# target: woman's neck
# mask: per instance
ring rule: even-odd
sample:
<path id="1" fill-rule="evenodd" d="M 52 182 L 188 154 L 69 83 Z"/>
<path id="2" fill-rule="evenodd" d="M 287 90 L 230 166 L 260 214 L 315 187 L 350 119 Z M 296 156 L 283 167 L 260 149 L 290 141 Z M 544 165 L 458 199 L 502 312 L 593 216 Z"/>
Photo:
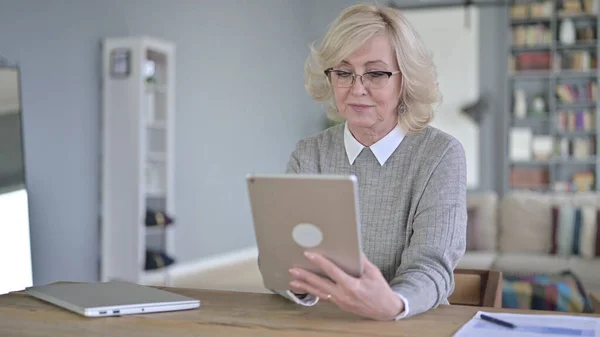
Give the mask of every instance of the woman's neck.
<path id="1" fill-rule="evenodd" d="M 396 123 L 392 124 L 388 123 L 383 125 L 376 125 L 372 127 L 358 127 L 348 124 L 349 131 L 350 131 L 356 140 L 364 146 L 368 147 L 374 144 L 383 138 L 396 127 Z"/>

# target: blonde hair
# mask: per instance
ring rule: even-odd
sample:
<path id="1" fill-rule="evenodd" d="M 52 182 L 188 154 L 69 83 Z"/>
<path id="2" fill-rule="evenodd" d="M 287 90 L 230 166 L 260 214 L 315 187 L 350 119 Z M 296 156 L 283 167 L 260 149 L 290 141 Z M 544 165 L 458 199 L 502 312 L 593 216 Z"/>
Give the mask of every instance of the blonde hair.
<path id="1" fill-rule="evenodd" d="M 305 64 L 305 85 L 308 92 L 316 102 L 328 103 L 327 116 L 332 120 L 342 120 L 341 116 L 336 106 L 332 88 L 324 70 L 337 65 L 375 34 L 382 32 L 386 33 L 395 51 L 397 61 L 402 78 L 402 84 L 399 104 L 403 103 L 406 109 L 404 114 L 399 116 L 399 124 L 408 132 L 418 132 L 428 125 L 434 118 L 433 104 L 441 102 L 437 78 L 437 71 L 433 61 L 433 55 L 425 46 L 420 37 L 405 17 L 396 9 L 376 5 L 358 4 L 345 9 L 331 24 L 319 47 L 313 43 L 310 47 L 310 52 Z"/>

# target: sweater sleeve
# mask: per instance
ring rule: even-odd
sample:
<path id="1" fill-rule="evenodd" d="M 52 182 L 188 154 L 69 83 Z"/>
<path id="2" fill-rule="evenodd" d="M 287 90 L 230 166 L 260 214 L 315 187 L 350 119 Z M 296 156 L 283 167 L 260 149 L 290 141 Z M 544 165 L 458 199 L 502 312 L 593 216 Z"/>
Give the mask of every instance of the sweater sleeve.
<path id="1" fill-rule="evenodd" d="M 307 138 L 298 142 L 288 161 L 286 169 L 286 173 L 291 174 L 313 174 L 319 172 L 319 153 L 316 139 L 312 138 Z"/>
<path id="2" fill-rule="evenodd" d="M 466 202 L 466 158 L 462 145 L 456 140 L 450 143 L 427 179 L 420 198 L 414 200 L 418 202 L 412 224 L 407 227 L 407 245 L 401 255 L 401 264 L 390 284 L 394 291 L 403 296 L 410 305 L 410 311 L 404 318 L 425 312 L 447 301 L 454 288 L 453 271 L 465 252 L 467 215 Z"/>
<path id="3" fill-rule="evenodd" d="M 300 166 L 299 151 L 298 146 L 292 153 L 288 161 L 286 169 L 286 173 L 291 174 L 295 173 L 296 174 L 300 173 Z"/>

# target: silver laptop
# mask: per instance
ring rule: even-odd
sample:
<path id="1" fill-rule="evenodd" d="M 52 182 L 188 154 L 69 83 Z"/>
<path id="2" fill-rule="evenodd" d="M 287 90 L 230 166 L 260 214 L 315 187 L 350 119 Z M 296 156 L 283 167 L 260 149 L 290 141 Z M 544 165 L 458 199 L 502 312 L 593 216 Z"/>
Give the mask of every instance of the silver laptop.
<path id="1" fill-rule="evenodd" d="M 249 174 L 246 179 L 259 255 L 259 263 L 264 285 L 269 289 L 281 290 L 288 289 L 291 278 L 288 271 L 290 267 L 302 267 L 325 277 L 323 272 L 308 261 L 304 255 L 304 251 L 314 251 L 324 255 L 349 274 L 355 276 L 360 276 L 363 271 L 361 255 L 362 250 L 357 181 L 356 176 L 282 174 Z"/>
<path id="2" fill-rule="evenodd" d="M 26 288 L 26 292 L 32 296 L 66 309 L 87 317 L 117 316 L 135 314 L 184 310 L 200 307 L 200 300 L 149 287 L 126 282 L 115 281 L 113 282 L 81 283 L 64 283 L 30 287 Z"/>

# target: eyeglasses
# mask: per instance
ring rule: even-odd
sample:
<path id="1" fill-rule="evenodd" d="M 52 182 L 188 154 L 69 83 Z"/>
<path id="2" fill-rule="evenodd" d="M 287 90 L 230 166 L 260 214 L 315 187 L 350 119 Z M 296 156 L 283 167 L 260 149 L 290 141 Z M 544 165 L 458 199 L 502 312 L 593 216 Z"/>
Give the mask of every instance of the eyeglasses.
<path id="1" fill-rule="evenodd" d="M 335 86 L 341 88 L 347 88 L 352 87 L 355 83 L 356 77 L 360 76 L 363 85 L 368 88 L 376 89 L 384 87 L 388 82 L 390 77 L 396 74 L 400 73 L 400 71 L 395 71 L 391 72 L 385 71 L 373 71 L 367 72 L 362 75 L 347 71 L 341 70 L 335 70 L 332 68 L 327 68 L 324 72 L 328 77 L 331 83 Z"/>

